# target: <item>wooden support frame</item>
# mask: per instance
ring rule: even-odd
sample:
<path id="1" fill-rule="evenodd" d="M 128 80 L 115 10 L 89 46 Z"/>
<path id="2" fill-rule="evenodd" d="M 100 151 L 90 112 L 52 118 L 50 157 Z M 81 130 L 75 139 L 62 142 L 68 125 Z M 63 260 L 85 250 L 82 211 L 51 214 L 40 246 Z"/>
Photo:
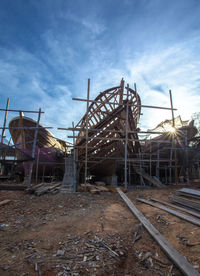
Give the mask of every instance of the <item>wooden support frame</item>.
<path id="1" fill-rule="evenodd" d="M 76 146 L 78 158 L 77 162 L 85 163 L 86 168 L 88 162 L 90 163 L 89 168 L 93 160 L 95 164 L 100 157 L 101 163 L 105 160 L 111 160 L 110 157 L 114 157 L 117 155 L 109 153 L 102 156 L 99 154 L 105 152 L 106 147 L 109 145 L 108 151 L 113 151 L 109 143 L 113 140 L 113 149 L 116 150 L 117 143 L 121 145 L 124 149 L 124 158 L 120 159 L 124 161 L 124 185 L 127 186 L 127 175 L 128 169 L 127 162 L 137 165 L 138 161 L 139 160 L 141 168 L 150 162 L 150 174 L 154 174 L 154 169 L 155 169 L 153 156 L 151 151 L 149 152 L 150 156 L 150 161 L 146 157 L 140 149 L 140 145 L 151 143 L 155 149 L 154 143 L 160 143 L 161 145 L 157 153 L 157 176 L 159 177 L 158 172 L 163 163 L 170 163 L 170 157 L 161 160 L 163 144 L 170 145 L 171 141 L 157 139 L 149 141 L 138 137 L 139 134 L 163 134 L 163 132 L 146 131 L 142 131 L 136 127 L 141 113 L 141 108 L 149 108 L 165 110 L 171 110 L 172 114 L 178 109 L 173 107 L 171 91 L 170 94 L 170 101 L 171 107 L 166 107 L 150 105 L 142 105 L 137 91 L 136 84 L 134 84 L 134 90 L 130 88 L 127 83 L 126 92 L 124 90 L 124 82 L 123 78 L 120 85 L 106 90 L 98 95 L 95 100 L 85 99 L 74 98 L 71 100 L 86 102 L 87 106 L 86 113 L 74 128 L 57 128 L 64 130 L 79 131 L 78 135 L 68 136 L 68 138 L 76 139 Z M 129 123 L 129 111 L 128 114 L 128 121 L 126 110 L 128 110 L 130 109 L 132 113 L 133 121 Z M 145 185 L 143 181 L 141 179 L 141 185 Z M 173 161 L 171 157 L 171 169 Z M 130 149 L 133 150 L 130 155 Z M 129 154 L 131 157 L 128 161 Z M 130 123 L 132 127 L 128 127 Z M 86 172 L 85 174 L 85 182 L 86 180 Z M 115 118 L 117 120 L 115 124 Z M 137 157 L 139 153 L 139 159 Z"/>

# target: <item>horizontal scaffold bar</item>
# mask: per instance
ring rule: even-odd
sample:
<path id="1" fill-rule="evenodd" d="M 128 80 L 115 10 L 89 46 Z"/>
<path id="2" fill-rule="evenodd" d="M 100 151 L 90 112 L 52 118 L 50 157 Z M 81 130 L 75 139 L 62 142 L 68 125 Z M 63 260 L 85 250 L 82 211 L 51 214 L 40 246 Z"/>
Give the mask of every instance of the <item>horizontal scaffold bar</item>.
<path id="1" fill-rule="evenodd" d="M 131 131 L 127 130 L 128 133 L 134 133 L 149 134 L 165 134 L 170 132 L 159 132 L 147 131 L 143 131 L 137 130 Z M 100 131 L 104 132 L 108 132 L 117 133 L 126 132 L 121 130 L 121 131 L 105 129 L 106 130 L 102 129 L 93 129 L 89 128 L 88 131 L 89 132 L 102 132 Z M 58 128 L 58 130 L 62 130 L 75 131 L 86 131 L 86 128 Z"/>
<path id="2" fill-rule="evenodd" d="M 120 106 L 125 106 L 123 105 L 128 106 L 126 105 L 131 106 L 135 106 L 143 108 L 152 108 L 157 109 L 172 110 L 177 111 L 177 109 L 173 108 L 173 109 L 169 107 L 152 106 L 148 105 L 139 105 L 132 103 L 132 104 L 130 103 L 126 104 L 128 103 L 118 104 L 120 103 L 110 102 L 105 102 L 105 104 L 110 104 Z M 94 103 L 98 103 L 102 104 L 102 101 L 89 100 L 85 99 L 76 98 L 72 98 L 72 100 L 87 102 L 88 101 Z"/>
<path id="3" fill-rule="evenodd" d="M 14 129 L 18 130 L 25 129 L 53 129 L 53 127 L 44 127 L 40 126 L 42 127 L 4 127 L 6 128 L 0 127 L 0 129 Z"/>
<path id="4" fill-rule="evenodd" d="M 42 111 L 35 111 L 25 110 L 21 110 L 7 109 L 0 109 L 0 111 L 3 111 L 16 112 L 31 113 L 46 113 Z"/>
<path id="5" fill-rule="evenodd" d="M 89 136 L 88 141 L 95 140 L 114 140 L 119 141 L 117 140 L 121 141 L 120 140 L 124 141 L 126 140 L 125 136 L 124 138 L 119 138 L 115 137 L 117 138 L 103 137 L 92 137 L 90 138 Z M 129 141 L 133 141 L 131 142 L 135 141 L 138 142 L 138 141 L 142 142 L 157 143 L 165 143 L 169 144 L 170 142 L 170 144 L 173 142 L 169 141 L 161 141 L 163 140 L 155 141 L 149 140 L 133 139 L 126 139 Z M 85 140 L 86 136 L 66 136 L 69 138 L 84 138 Z"/>

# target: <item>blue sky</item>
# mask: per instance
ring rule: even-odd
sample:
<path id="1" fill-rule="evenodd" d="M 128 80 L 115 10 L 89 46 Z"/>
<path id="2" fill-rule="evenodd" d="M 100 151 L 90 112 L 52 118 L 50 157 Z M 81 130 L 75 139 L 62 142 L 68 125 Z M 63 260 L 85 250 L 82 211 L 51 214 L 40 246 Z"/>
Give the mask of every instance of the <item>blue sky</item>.
<path id="1" fill-rule="evenodd" d="M 133 87 L 135 81 L 143 104 L 165 106 L 169 106 L 169 89 L 172 89 L 174 105 L 178 110 L 174 115 L 181 115 L 183 119 L 190 119 L 192 113 L 200 111 L 200 0 L 120 0 L 41 0 L 0 0 L 0 91 L 1 107 L 5 107 L 7 97 L 10 97 L 10 108 L 37 110 L 40 106 L 45 112 L 41 120 L 44 125 L 55 127 L 52 131 L 56 136 L 66 138 L 67 133 L 55 130 L 59 127 L 69 127 L 73 121 L 78 123 L 86 108 L 85 104 L 72 101 L 72 97 L 86 97 L 87 85 L 87 79 L 91 77 L 91 98 L 96 97 L 100 91 L 119 84 L 122 77 Z M 171 118 L 171 112 L 167 112 L 143 109 L 139 127 L 152 128 L 162 120 Z M 10 114 L 9 119 L 14 115 Z"/>

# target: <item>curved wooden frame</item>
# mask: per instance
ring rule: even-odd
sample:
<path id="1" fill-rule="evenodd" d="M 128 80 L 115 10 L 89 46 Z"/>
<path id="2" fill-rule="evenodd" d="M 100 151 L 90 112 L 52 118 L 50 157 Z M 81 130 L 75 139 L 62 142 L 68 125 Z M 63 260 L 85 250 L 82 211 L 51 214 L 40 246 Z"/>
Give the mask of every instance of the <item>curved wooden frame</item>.
<path id="1" fill-rule="evenodd" d="M 124 80 L 122 79 L 120 86 L 110 88 L 100 93 L 90 105 L 88 109 L 88 114 L 86 113 L 79 122 L 76 127 L 81 128 L 81 129 L 76 140 L 76 145 L 78 148 L 78 157 L 79 161 L 85 162 L 85 147 L 87 142 L 88 150 L 88 161 L 90 162 L 89 169 L 94 168 L 97 161 L 102 163 L 107 159 L 114 157 L 124 157 L 124 149 L 126 133 L 126 111 L 128 107 L 128 119 L 127 130 L 132 131 L 137 129 L 137 125 L 139 121 L 141 110 L 141 101 L 139 96 L 136 91 L 128 87 L 124 88 Z M 133 157 L 136 152 L 137 154 L 140 147 L 137 133 L 129 133 L 128 136 L 127 152 L 129 157 Z M 88 141 L 86 138 L 85 134 L 87 126 L 88 121 Z"/>

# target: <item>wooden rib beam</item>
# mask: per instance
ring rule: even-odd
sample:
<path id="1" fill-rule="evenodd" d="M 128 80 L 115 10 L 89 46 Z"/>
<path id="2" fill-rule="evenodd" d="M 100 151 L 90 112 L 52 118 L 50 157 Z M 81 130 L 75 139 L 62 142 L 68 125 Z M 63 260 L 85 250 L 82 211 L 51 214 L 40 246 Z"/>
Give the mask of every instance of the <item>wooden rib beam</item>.
<path id="1" fill-rule="evenodd" d="M 189 222 L 198 226 L 200 226 L 200 220 L 187 215 L 181 213 L 168 208 L 161 205 L 157 205 L 147 200 L 143 199 L 137 198 L 137 200 L 144 203 L 157 208 L 167 212 L 180 218 Z"/>
<path id="2" fill-rule="evenodd" d="M 117 191 L 133 213 L 143 225 L 149 233 L 155 240 L 158 243 L 162 249 L 172 261 L 179 269 L 185 276 L 200 276 L 199 272 L 188 262 L 186 258 L 179 253 L 160 233 L 135 206 L 123 192 L 118 188 L 117 187 Z"/>

